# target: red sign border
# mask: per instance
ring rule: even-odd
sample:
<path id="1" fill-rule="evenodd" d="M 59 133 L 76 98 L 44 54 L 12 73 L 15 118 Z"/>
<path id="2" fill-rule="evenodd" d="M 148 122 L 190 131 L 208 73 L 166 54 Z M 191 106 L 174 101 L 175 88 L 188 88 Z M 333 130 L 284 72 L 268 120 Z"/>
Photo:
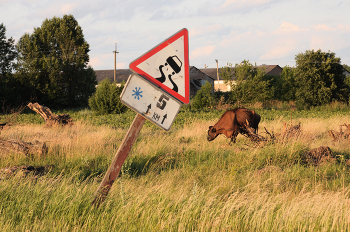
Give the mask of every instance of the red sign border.
<path id="1" fill-rule="evenodd" d="M 160 88 L 164 90 L 177 99 L 186 104 L 188 104 L 190 100 L 190 95 L 189 64 L 188 33 L 188 29 L 184 28 L 173 35 L 144 54 L 130 63 L 129 68 L 133 71 L 144 77 L 151 82 Z M 178 39 L 184 35 L 184 56 L 185 62 L 184 60 L 185 86 L 185 96 L 183 96 L 166 86 L 144 71 L 138 68 L 137 66 L 149 58 L 169 45 Z"/>

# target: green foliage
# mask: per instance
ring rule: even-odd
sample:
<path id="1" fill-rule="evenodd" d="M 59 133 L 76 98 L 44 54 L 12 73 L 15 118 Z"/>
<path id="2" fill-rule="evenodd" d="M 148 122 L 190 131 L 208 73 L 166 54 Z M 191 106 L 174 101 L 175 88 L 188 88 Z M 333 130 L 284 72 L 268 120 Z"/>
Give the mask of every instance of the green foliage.
<path id="1" fill-rule="evenodd" d="M 17 78 L 25 88 L 28 96 L 35 97 L 39 103 L 54 107 L 87 105 L 88 98 L 94 92 L 94 88 L 97 83 L 95 74 L 91 67 L 86 67 L 89 60 L 89 44 L 85 41 L 82 29 L 72 15 L 64 15 L 63 18 L 55 17 L 51 19 L 46 19 L 39 28 L 35 28 L 33 34 L 26 34 L 21 37 L 17 45 L 19 53 L 17 72 Z"/>
<path id="2" fill-rule="evenodd" d="M 275 78 L 276 81 L 274 82 L 275 92 L 275 97 L 273 97 L 277 100 L 288 101 L 294 101 L 296 97 L 295 96 L 296 89 L 297 87 L 295 79 L 295 69 L 288 66 L 285 66 L 282 71 L 281 75 L 280 76 Z"/>
<path id="3" fill-rule="evenodd" d="M 15 48 L 14 42 L 15 42 L 13 38 L 6 39 L 6 27 L 1 22 L 0 27 L 0 101 L 1 105 L 0 112 L 9 111 L 6 109 L 12 108 L 16 105 L 21 104 L 20 100 L 19 95 L 16 90 L 17 90 L 16 86 L 17 84 L 12 73 L 14 66 L 14 61 L 17 55 Z"/>
<path id="4" fill-rule="evenodd" d="M 228 63 L 228 65 L 222 68 L 221 69 L 220 75 L 222 79 L 223 79 L 225 84 L 228 85 L 232 86 L 235 82 L 235 69 L 233 68 L 231 63 Z"/>
<path id="5" fill-rule="evenodd" d="M 343 64 L 344 69 L 346 69 L 349 73 L 350 71 L 350 66 L 349 65 Z"/>
<path id="6" fill-rule="evenodd" d="M 11 73 L 14 67 L 14 59 L 16 58 L 17 54 L 14 43 L 15 43 L 15 41 L 12 37 L 8 39 L 6 39 L 6 27 L 1 22 L 0 27 L 0 79 L 3 74 L 7 73 Z"/>
<path id="7" fill-rule="evenodd" d="M 208 82 L 206 82 L 204 86 L 201 87 L 201 88 L 196 94 L 191 104 L 194 109 L 198 109 L 207 108 L 213 105 L 214 101 L 214 98 L 212 94 L 212 85 Z"/>
<path id="8" fill-rule="evenodd" d="M 22 100 L 21 96 L 22 96 L 21 92 L 19 90 L 19 84 L 14 77 L 14 74 L 10 73 L 4 73 L 6 74 L 0 75 L 0 112 L 5 113 L 9 113 L 22 104 Z"/>
<path id="9" fill-rule="evenodd" d="M 222 69 L 222 76 L 226 83 L 231 83 L 232 100 L 237 103 L 238 106 L 241 106 L 247 103 L 262 102 L 263 103 L 272 98 L 273 94 L 273 88 L 271 88 L 271 80 L 266 79 L 264 70 L 260 69 L 253 65 L 248 61 L 244 60 L 241 64 L 236 64 L 234 70 L 231 65 Z"/>
<path id="10" fill-rule="evenodd" d="M 111 81 L 107 78 L 106 77 L 99 85 L 96 91 L 89 99 L 89 105 L 93 111 L 97 114 L 120 114 L 126 111 L 128 109 L 125 105 L 121 103 L 120 99 L 120 95 L 124 87 L 123 83 L 121 86 L 117 86 L 116 83 L 111 83 Z"/>
<path id="11" fill-rule="evenodd" d="M 345 77 L 343 73 L 343 68 L 340 62 L 340 58 L 336 58 L 334 53 L 310 50 L 308 50 L 304 53 L 299 53 L 296 58 L 295 80 L 297 84 L 297 88 L 295 94 L 297 102 L 297 107 L 301 108 L 306 107 L 322 105 L 327 104 L 333 101 L 347 101 L 348 99 L 349 92 L 344 82 Z"/>

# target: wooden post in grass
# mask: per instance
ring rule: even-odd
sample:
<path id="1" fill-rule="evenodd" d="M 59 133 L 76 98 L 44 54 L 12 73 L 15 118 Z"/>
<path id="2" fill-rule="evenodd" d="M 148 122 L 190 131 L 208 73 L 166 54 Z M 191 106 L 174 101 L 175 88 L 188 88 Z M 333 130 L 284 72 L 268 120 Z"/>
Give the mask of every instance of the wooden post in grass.
<path id="1" fill-rule="evenodd" d="M 104 201 L 107 195 L 119 173 L 122 166 L 147 117 L 153 123 L 166 130 L 169 130 L 183 103 L 188 104 L 190 99 L 190 91 L 188 52 L 188 31 L 184 28 L 151 50 L 135 60 L 129 65 L 131 70 L 141 75 L 134 74 L 130 75 L 126 84 L 120 97 L 121 102 L 138 113 L 121 144 L 114 159 L 95 194 L 95 197 L 92 204 L 98 206 Z M 166 79 L 165 75 L 162 70 L 163 65 L 159 66 L 160 62 L 170 66 L 173 72 L 168 77 L 172 84 L 171 87 L 163 83 Z M 176 83 L 172 82 L 171 75 L 176 75 Z M 160 69 L 160 74 L 154 71 Z M 161 79 L 158 75 L 162 75 Z M 169 49 L 164 49 L 168 47 L 169 45 Z"/>
<path id="2" fill-rule="evenodd" d="M 140 131 L 141 130 L 146 119 L 138 113 L 134 120 L 122 142 L 122 143 L 117 152 L 111 164 L 100 185 L 95 193 L 95 197 L 92 204 L 98 206 L 103 203 L 116 178 L 117 178 L 122 166 L 130 151 Z"/>

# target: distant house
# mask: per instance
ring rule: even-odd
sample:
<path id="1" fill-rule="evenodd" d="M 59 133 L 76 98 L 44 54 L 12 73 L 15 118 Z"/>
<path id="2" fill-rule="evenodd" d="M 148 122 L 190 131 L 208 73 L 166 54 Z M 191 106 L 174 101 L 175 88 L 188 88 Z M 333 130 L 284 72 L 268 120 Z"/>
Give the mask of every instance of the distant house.
<path id="1" fill-rule="evenodd" d="M 221 71 L 220 67 L 217 71 L 217 68 L 207 68 L 203 69 L 200 69 L 202 72 L 214 79 L 214 90 L 217 91 L 219 90 L 223 92 L 226 92 L 231 90 L 231 86 L 224 83 L 224 81 L 221 76 Z M 257 67 L 264 70 L 266 75 L 270 75 L 279 76 L 282 72 L 283 69 L 278 65 L 262 65 Z"/>
<path id="2" fill-rule="evenodd" d="M 197 91 L 201 89 L 201 86 L 208 82 L 213 86 L 213 92 L 214 90 L 214 79 L 204 73 L 200 70 L 193 66 L 190 66 L 189 74 L 190 78 L 190 96 L 194 96 L 197 92 Z M 114 80 L 114 70 L 95 70 L 95 71 L 97 78 L 98 83 L 99 83 L 106 78 L 113 82 Z M 117 83 L 121 83 L 123 81 L 127 81 L 132 72 L 130 69 L 117 69 L 116 72 L 116 81 Z"/>
<path id="3" fill-rule="evenodd" d="M 214 90 L 214 79 L 210 76 L 198 69 L 194 66 L 190 66 L 189 74 L 190 78 L 190 96 L 195 96 L 195 95 L 199 89 L 200 90 L 202 86 L 203 86 L 208 82 L 211 84 L 212 88 L 212 93 Z"/>
<path id="4" fill-rule="evenodd" d="M 219 90 L 223 92 L 231 91 L 230 90 L 230 86 L 225 84 L 224 85 L 224 81 L 221 77 L 221 69 L 213 68 L 203 68 L 205 69 L 200 69 L 202 72 L 211 77 L 214 81 L 214 91 L 218 91 Z"/>

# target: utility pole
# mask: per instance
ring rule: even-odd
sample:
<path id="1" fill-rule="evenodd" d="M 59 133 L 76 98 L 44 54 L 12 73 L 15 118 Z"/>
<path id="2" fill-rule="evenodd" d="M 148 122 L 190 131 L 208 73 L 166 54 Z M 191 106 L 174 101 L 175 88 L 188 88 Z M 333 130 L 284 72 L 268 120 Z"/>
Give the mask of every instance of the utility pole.
<path id="1" fill-rule="evenodd" d="M 117 43 L 115 43 L 115 51 L 113 51 L 114 55 L 114 82 L 116 82 L 116 54 L 120 52 L 117 52 Z"/>
<path id="2" fill-rule="evenodd" d="M 217 66 L 217 73 L 218 87 L 218 91 L 220 91 L 220 83 L 219 79 L 218 66 L 218 59 L 215 59 Z"/>

